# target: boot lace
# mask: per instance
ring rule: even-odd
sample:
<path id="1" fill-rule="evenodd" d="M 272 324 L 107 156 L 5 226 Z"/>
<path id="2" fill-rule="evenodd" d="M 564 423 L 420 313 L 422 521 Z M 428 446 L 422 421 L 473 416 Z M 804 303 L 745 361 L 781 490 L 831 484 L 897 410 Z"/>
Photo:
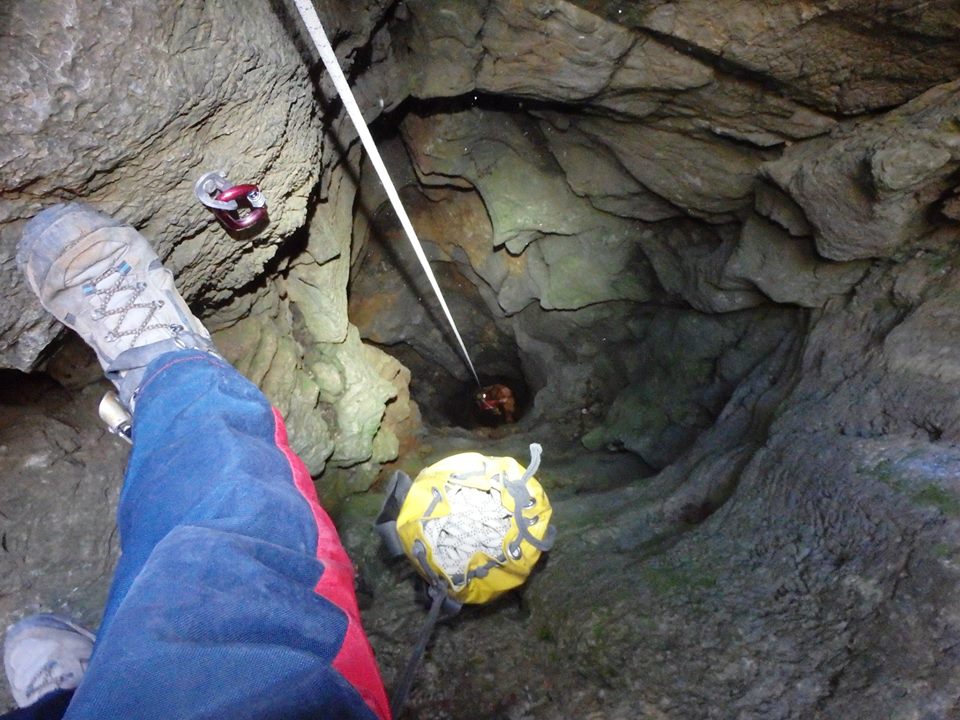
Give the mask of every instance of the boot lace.
<path id="1" fill-rule="evenodd" d="M 74 672 L 66 671 L 56 660 L 50 660 L 43 665 L 36 674 L 32 677 L 25 690 L 26 696 L 31 699 L 40 697 L 53 689 L 61 688 L 74 677 Z"/>
<path id="2" fill-rule="evenodd" d="M 117 318 L 105 336 L 106 341 L 115 342 L 129 336 L 131 346 L 135 345 L 140 336 L 151 330 L 166 330 L 178 334 L 183 330 L 182 326 L 163 323 L 153 321 L 157 312 L 164 304 L 164 300 L 138 301 L 148 285 L 143 282 L 134 282 L 130 276 L 131 266 L 125 260 L 118 265 L 107 270 L 93 280 L 83 285 L 83 291 L 94 305 L 93 320 L 107 320 L 109 328 L 111 318 Z M 144 310 L 140 323 L 127 329 L 123 327 L 129 315 L 136 310 Z M 109 307 L 117 293 L 128 293 L 124 303 L 115 307 Z M 112 275 L 116 275 L 115 280 L 109 281 Z"/>

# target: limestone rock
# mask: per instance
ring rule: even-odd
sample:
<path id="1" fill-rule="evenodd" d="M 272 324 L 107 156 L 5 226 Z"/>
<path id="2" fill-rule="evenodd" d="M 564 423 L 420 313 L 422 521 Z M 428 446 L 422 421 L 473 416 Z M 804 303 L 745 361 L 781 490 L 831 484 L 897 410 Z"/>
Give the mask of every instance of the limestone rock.
<path id="1" fill-rule="evenodd" d="M 644 258 L 632 236 L 633 228 L 626 226 L 616 235 L 612 228 L 605 228 L 600 234 L 584 233 L 575 237 L 546 237 L 536 242 L 527 252 L 529 273 L 538 290 L 538 299 L 543 308 L 549 310 L 577 310 L 596 303 L 617 300 L 643 301 L 650 298 L 650 291 L 643 281 Z"/>
<path id="2" fill-rule="evenodd" d="M 47 379 L 21 377 L 17 383 L 5 383 L 0 418 L 0 462 L 4 469 L 0 485 L 0 624 L 5 627 L 28 614 L 45 610 L 68 614 L 89 628 L 97 628 L 106 600 L 110 577 L 120 550 L 114 517 L 129 446 L 109 432 L 96 416 L 97 402 L 110 385 L 104 381 L 78 392 L 66 393 Z M 0 709 L 12 706 L 7 685 L 0 688 Z"/>
<path id="3" fill-rule="evenodd" d="M 736 73 L 726 74 L 718 73 L 714 81 L 703 87 L 680 93 L 662 93 L 657 114 L 669 117 L 673 127 L 682 128 L 688 133 L 698 132 L 736 143 L 744 143 L 760 148 L 773 148 L 828 132 L 837 123 L 834 119 L 813 109 L 777 95 L 773 95 Z"/>
<path id="4" fill-rule="evenodd" d="M 677 459 L 694 441 L 697 435 L 714 421 L 736 384 L 764 357 L 774 350 L 778 338 L 789 318 L 760 310 L 717 316 L 692 312 L 660 313 L 654 317 L 639 344 L 640 367 L 629 376 L 637 378 L 617 395 L 602 422 L 583 436 L 582 442 L 589 449 L 626 449 L 638 455 L 652 468 L 661 469 Z M 738 336 L 734 344 L 728 340 Z"/>
<path id="5" fill-rule="evenodd" d="M 813 228 L 818 252 L 827 258 L 838 260 L 891 256 L 906 243 L 929 229 L 928 208 L 954 186 L 953 175 L 960 165 L 960 134 L 952 123 L 960 107 L 960 81 L 933 88 L 922 96 L 880 118 L 788 150 L 782 158 L 765 166 L 764 172 L 799 204 Z"/>
<path id="6" fill-rule="evenodd" d="M 585 118 L 575 123 L 578 129 L 615 155 L 621 164 L 640 184 L 668 202 L 694 216 L 715 221 L 730 219 L 732 213 L 751 204 L 754 179 L 763 158 L 762 154 L 739 146 L 669 128 L 625 123 L 602 119 Z"/>
<path id="7" fill-rule="evenodd" d="M 637 455 L 653 468 L 662 469 L 692 442 L 698 432 L 709 424 L 710 418 L 704 409 L 694 404 L 678 402 L 672 408 L 657 404 L 657 398 L 677 390 L 670 382 L 652 382 L 648 379 L 641 385 L 633 385 L 619 395 L 609 410 L 602 429 L 594 429 L 583 437 L 583 444 L 589 449 L 628 450 Z"/>
<path id="8" fill-rule="evenodd" d="M 960 336 L 960 313 L 957 308 L 957 301 L 960 296 L 960 284 L 948 276 L 946 287 L 942 287 L 935 297 L 930 298 L 911 311 L 884 339 L 883 349 L 888 358 L 891 369 L 914 376 L 929 378 L 951 386 L 960 381 L 960 361 L 953 350 Z M 930 264 L 924 262 L 929 273 Z"/>
<path id="9" fill-rule="evenodd" d="M 893 304 L 900 308 L 910 309 L 918 306 L 942 285 L 945 277 L 950 275 L 954 265 L 953 257 L 953 247 L 957 234 L 947 227 L 937 231 L 925 239 L 925 246 L 896 266 L 891 291 L 891 297 Z"/>
<path id="10" fill-rule="evenodd" d="M 282 305 L 269 312 L 257 313 L 213 335 L 218 349 L 246 377 L 259 386 L 284 417 L 287 426 L 290 445 L 304 461 L 311 475 L 320 475 L 333 451 L 334 442 L 333 433 L 319 405 L 320 389 L 317 383 L 304 369 L 303 349 L 293 336 L 291 322 Z"/>
<path id="11" fill-rule="evenodd" d="M 945 198 L 940 207 L 941 212 L 948 218 L 953 220 L 960 221 L 960 189 L 956 189 L 952 194 Z"/>
<path id="12" fill-rule="evenodd" d="M 563 169 L 566 179 L 574 193 L 581 197 L 586 197 L 594 207 L 618 216 L 653 222 L 683 215 L 682 210 L 648 189 L 627 171 L 612 151 L 606 147 L 598 147 L 596 142 L 556 114 L 545 114 L 546 119 L 553 122 L 543 127 L 543 134 L 555 159 Z"/>
<path id="13" fill-rule="evenodd" d="M 346 290 L 350 271 L 350 239 L 353 222 L 352 211 L 356 190 L 355 175 L 358 169 L 346 163 L 334 169 L 326 201 L 317 205 L 310 220 L 306 250 L 301 256 L 293 260 L 285 284 L 286 293 L 302 317 L 313 340 L 317 342 L 338 343 L 345 341 L 348 326 Z"/>
<path id="14" fill-rule="evenodd" d="M 350 305 L 350 314 L 365 339 L 378 344 L 392 346 L 404 344 L 443 368 L 450 376 L 466 380 L 470 374 L 444 314 L 412 251 L 396 233 L 387 239 L 391 249 L 387 251 L 381 243 L 371 243 L 359 267 L 362 272 L 354 284 Z M 487 323 L 483 313 L 475 310 L 484 307 L 484 302 L 476 289 L 466 279 L 455 263 L 445 261 L 432 263 L 435 276 L 461 334 L 468 338 L 485 336 Z M 437 258 L 441 253 L 431 244 L 424 247 L 428 258 Z"/>
<path id="15" fill-rule="evenodd" d="M 394 358 L 371 345 L 363 345 L 368 364 L 381 378 L 392 386 L 395 396 L 387 401 L 382 421 L 371 442 L 371 456 L 368 460 L 346 467 L 332 467 L 324 476 L 323 481 L 318 489 L 325 504 L 338 508 L 342 502 L 349 502 L 367 496 L 363 495 L 383 474 L 385 466 L 416 450 L 422 428 L 419 408 L 410 396 L 411 371 Z"/>
<path id="16" fill-rule="evenodd" d="M 317 344 L 311 350 L 311 356 L 334 366 L 343 378 L 343 393 L 337 397 L 321 396 L 320 400 L 333 406 L 336 413 L 336 423 L 334 429 L 334 451 L 330 458 L 332 464 L 339 467 L 348 467 L 371 459 L 374 451 L 373 445 L 374 439 L 380 429 L 387 401 L 396 397 L 397 391 L 366 362 L 366 350 L 355 327 L 351 326 L 343 343 Z"/>
<path id="17" fill-rule="evenodd" d="M 753 214 L 744 224 L 737 244 L 724 269 L 725 276 L 750 282 L 776 303 L 790 303 L 808 307 L 820 307 L 832 296 L 845 293 L 863 276 L 867 268 L 866 261 L 834 263 L 818 258 L 808 238 L 791 237 L 779 227 Z"/>
<path id="18" fill-rule="evenodd" d="M 734 242 L 722 228 L 718 231 L 689 222 L 662 223 L 643 230 L 640 235 L 640 244 L 656 273 L 656 279 L 670 299 L 680 298 L 694 308 L 706 312 L 730 312 L 752 307 L 763 303 L 763 297 L 747 283 L 725 271 L 725 266 L 733 252 Z"/>
<path id="19" fill-rule="evenodd" d="M 488 0 L 466 3 L 456 0 L 411 0 L 406 3 L 410 14 L 409 35 L 404 38 L 417 60 L 412 71 L 417 96 L 429 98 L 458 96 L 473 91 L 476 86 L 476 69 L 485 52 L 480 40 Z"/>
<path id="20" fill-rule="evenodd" d="M 530 305 L 512 319 L 512 331 L 523 362 L 524 374 L 532 386 L 538 390 L 531 415 L 532 419 L 553 419 L 561 425 L 573 442 L 603 416 L 624 384 L 641 375 L 644 359 L 638 348 L 652 321 L 642 312 L 639 303 L 609 302 L 590 306 L 575 312 L 546 311 L 537 304 Z M 605 379 L 619 377 L 617 387 L 611 387 Z"/>
<path id="21" fill-rule="evenodd" d="M 661 0 L 636 6 L 602 0 L 579 0 L 575 3 L 602 13 L 605 17 L 630 27 L 641 28 L 697 51 L 698 58 L 721 67 L 730 67 L 775 84 L 790 97 L 827 112 L 855 113 L 898 105 L 933 86 L 955 78 L 960 67 L 960 51 L 951 41 L 960 25 L 960 12 L 951 0 L 939 0 L 919 5 L 909 0 L 895 0 L 879 10 L 867 0 L 856 0 L 840 3 L 811 3 L 798 0 L 773 4 L 746 4 L 733 0 L 705 3 L 695 0 Z"/>
<path id="22" fill-rule="evenodd" d="M 780 226 L 792 236 L 812 236 L 813 231 L 801 207 L 795 203 L 792 199 L 777 187 L 761 181 L 755 187 L 755 201 L 754 210 L 759 214 Z"/>
<path id="23" fill-rule="evenodd" d="M 582 100 L 596 95 L 608 85 L 620 61 L 634 45 L 634 37 L 631 33 L 567 2 L 552 0 L 544 2 L 525 2 L 521 0 L 506 0 L 491 5 L 483 30 L 482 40 L 485 52 L 478 74 L 478 85 L 487 91 L 529 97 L 571 100 Z M 537 43 L 529 43 L 530 33 L 536 33 L 542 40 Z"/>
<path id="24" fill-rule="evenodd" d="M 251 315 L 213 334 L 218 349 L 245 376 L 259 386 L 286 419 L 291 446 L 304 461 L 311 475 L 318 476 L 334 467 L 346 467 L 368 461 L 378 464 L 394 459 L 398 446 L 398 435 L 406 438 L 416 431 L 419 419 L 403 381 L 409 378 L 398 363 L 361 344 L 356 328 L 348 325 L 342 342 L 322 342 L 312 335 L 311 328 L 299 306 L 273 295 L 259 305 Z M 366 487 L 338 487 L 341 492 L 359 492 Z M 328 491 L 326 498 L 335 503 L 342 499 Z M 384 417 L 388 402 L 393 406 L 385 422 Z"/>
<path id="25" fill-rule="evenodd" d="M 514 314 L 536 298 L 545 308 L 574 309 L 598 302 L 620 299 L 641 300 L 649 298 L 651 282 L 643 255 L 636 248 L 634 224 L 599 210 L 586 198 L 576 196 L 552 154 L 539 143 L 541 128 L 531 123 L 516 122 L 500 114 L 474 110 L 441 118 L 408 118 L 403 129 L 418 174 L 427 184 L 453 177 L 465 177 L 482 197 L 492 225 L 494 247 L 505 246 L 508 252 L 520 258 L 475 267 L 497 291 L 500 308 Z M 466 144 L 472 149 L 469 157 L 464 156 L 459 148 Z M 541 129 L 545 136 L 554 131 L 549 124 Z"/>
<path id="26" fill-rule="evenodd" d="M 600 98 L 600 105 L 608 107 L 618 107 L 611 101 L 614 97 L 635 94 L 642 91 L 658 90 L 663 91 L 685 91 L 703 87 L 715 80 L 716 74 L 711 67 L 643 33 L 636 36 L 628 52 L 618 60 L 616 69 Z"/>
<path id="27" fill-rule="evenodd" d="M 420 428 L 420 414 L 416 403 L 411 400 L 409 387 L 410 379 L 410 371 L 394 358 L 373 346 L 365 345 L 368 363 L 377 370 L 379 376 L 393 386 L 395 394 L 387 403 L 382 424 L 374 440 L 373 461 L 381 465 L 398 459 L 401 443 L 408 443 Z"/>
<path id="28" fill-rule="evenodd" d="M 830 118 L 789 99 L 762 92 L 756 85 L 710 64 L 649 32 L 634 32 L 624 21 L 622 8 L 605 19 L 590 5 L 584 10 L 565 0 L 502 0 L 490 3 L 479 31 L 474 15 L 463 20 L 475 37 L 462 33 L 457 36 L 464 53 L 478 66 L 475 87 L 479 91 L 516 96 L 578 102 L 589 99 L 596 112 L 606 110 L 619 117 L 644 118 L 652 115 L 682 119 L 688 132 L 699 130 L 765 147 L 777 145 L 787 140 L 818 135 L 834 124 Z M 441 32 L 436 42 L 424 41 L 425 52 L 443 54 L 449 34 Z M 462 17 L 463 11 L 447 7 L 439 12 Z M 541 41 L 529 43 L 530 32 L 535 32 Z M 468 84 L 464 78 L 459 85 L 468 93 Z"/>
<path id="29" fill-rule="evenodd" d="M 571 235 L 583 228 L 583 221 L 575 215 L 564 211 L 569 190 L 551 155 L 529 139 L 529 134 L 537 132 L 536 126 L 502 114 L 472 110 L 461 113 L 423 118 L 408 116 L 402 128 L 416 168 L 425 184 L 445 184 L 451 176 L 468 179 L 483 198 L 493 226 L 495 245 L 507 244 L 517 255 L 527 243 L 545 234 Z M 485 186 L 501 188 L 502 192 L 485 192 Z"/>

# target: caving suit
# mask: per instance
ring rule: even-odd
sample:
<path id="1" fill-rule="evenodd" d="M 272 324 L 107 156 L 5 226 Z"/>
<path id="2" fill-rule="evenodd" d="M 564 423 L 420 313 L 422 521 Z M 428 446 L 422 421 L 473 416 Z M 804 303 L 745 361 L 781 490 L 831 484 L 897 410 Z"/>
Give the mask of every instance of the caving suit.
<path id="1" fill-rule="evenodd" d="M 375 658 L 361 625 L 354 592 L 354 571 L 329 517 L 320 506 L 305 464 L 290 450 L 283 421 L 260 391 L 229 365 L 211 354 L 190 350 L 163 355 L 151 363 L 138 392 L 133 425 L 133 443 L 118 509 L 121 555 L 88 671 L 75 693 L 60 691 L 4 717 L 10 720 L 64 718 L 68 720 L 291 720 L 311 718 L 385 720 L 390 712 Z"/>

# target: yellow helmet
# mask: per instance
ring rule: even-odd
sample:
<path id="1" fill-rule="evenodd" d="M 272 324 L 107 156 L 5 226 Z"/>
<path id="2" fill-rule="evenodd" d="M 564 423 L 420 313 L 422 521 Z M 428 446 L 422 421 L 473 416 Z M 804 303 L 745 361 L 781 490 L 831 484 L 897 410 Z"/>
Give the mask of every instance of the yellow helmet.
<path id="1" fill-rule="evenodd" d="M 552 509 L 544 490 L 533 474 L 539 467 L 541 448 L 539 444 L 530 444 L 531 462 L 526 470 L 512 457 L 492 457 L 470 452 L 448 457 L 424 469 L 412 482 L 406 474 L 398 471 L 391 478 L 383 510 L 377 520 L 377 528 L 389 550 L 395 554 L 405 554 L 432 587 L 443 591 L 455 604 L 488 602 L 526 581 L 542 552 L 552 547 L 555 530 L 550 524 Z"/>

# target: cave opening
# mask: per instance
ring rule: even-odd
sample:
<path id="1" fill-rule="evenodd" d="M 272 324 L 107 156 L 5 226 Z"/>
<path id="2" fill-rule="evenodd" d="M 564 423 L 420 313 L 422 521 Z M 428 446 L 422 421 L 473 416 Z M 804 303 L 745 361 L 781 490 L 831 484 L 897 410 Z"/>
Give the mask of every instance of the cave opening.
<path id="1" fill-rule="evenodd" d="M 393 355 L 411 370 L 410 390 L 412 398 L 417 402 L 425 422 L 434 427 L 441 428 L 448 426 L 470 430 L 500 428 L 504 432 L 515 430 L 514 424 L 522 421 L 532 402 L 531 389 L 522 373 L 508 368 L 520 368 L 519 360 L 498 364 L 507 369 L 494 373 L 479 371 L 479 386 L 473 378 L 464 380 L 455 377 L 425 359 L 408 346 L 398 345 L 382 349 Z M 515 409 L 510 420 L 504 414 L 484 410 L 476 397 L 480 389 L 501 384 L 510 389 L 515 401 Z M 482 352 L 478 357 L 478 363 L 483 363 Z"/>
<path id="2" fill-rule="evenodd" d="M 439 284 L 461 330 L 480 383 L 472 377 L 453 338 L 440 307 L 392 211 L 382 204 L 372 216 L 369 233 L 362 241 L 362 250 L 352 267 L 349 291 L 350 315 L 366 339 L 400 360 L 411 372 L 410 391 L 425 421 L 436 428 L 448 426 L 465 429 L 502 428 L 507 431 L 524 417 L 539 386 L 528 382 L 519 350 L 501 314 L 491 312 L 477 287 L 477 278 L 452 258 L 431 262 Z M 409 186 L 400 191 L 406 206 L 422 221 L 424 207 L 429 211 L 442 208 L 449 202 L 472 207 L 439 221 L 452 224 L 430 226 L 433 233 L 457 232 L 455 224 L 466 213 L 468 223 L 479 218 L 476 197 L 463 190 L 444 189 L 426 194 L 422 189 Z M 510 422 L 501 414 L 481 410 L 475 397 L 480 388 L 497 384 L 510 387 L 517 407 Z M 428 236 L 421 237 L 428 257 L 438 257 L 438 244 Z"/>
<path id="3" fill-rule="evenodd" d="M 547 383 L 541 378 L 529 379 L 526 374 L 527 364 L 508 314 L 494 297 L 489 283 L 478 271 L 485 258 L 505 251 L 495 248 L 491 218 L 482 196 L 467 178 L 448 177 L 438 182 L 425 182 L 419 177 L 399 128 L 409 114 L 437 117 L 479 107 L 509 112 L 522 112 L 523 103 L 501 98 L 472 96 L 420 103 L 410 100 L 374 124 L 372 129 L 415 227 L 478 374 L 475 380 L 455 342 L 439 304 L 376 177 L 367 164 L 363 165 L 360 189 L 354 209 L 354 258 L 348 290 L 350 317 L 365 338 L 401 361 L 411 372 L 410 391 L 426 423 L 434 427 L 509 432 L 526 417 L 539 390 Z M 483 388 L 500 385 L 509 388 L 513 401 L 509 414 L 478 401 L 477 395 Z"/>
<path id="4" fill-rule="evenodd" d="M 413 252 L 371 168 L 363 162 L 354 209 L 349 315 L 364 339 L 394 356 L 411 371 L 410 391 L 428 425 L 481 431 L 544 428 L 570 437 L 582 450 L 627 452 L 637 456 L 646 477 L 668 466 L 710 428 L 737 387 L 776 349 L 802 334 L 802 308 L 770 302 L 749 280 L 720 282 L 697 274 L 731 255 L 741 225 L 735 216 L 713 223 L 689 217 L 672 217 L 653 222 L 632 216 L 622 203 L 610 203 L 594 185 L 602 151 L 571 131 L 571 123 L 584 117 L 583 107 L 477 95 L 423 102 L 410 99 L 373 125 L 374 133 L 477 368 L 481 386 L 502 382 L 515 390 L 519 409 L 513 423 L 477 410 L 476 388 Z"/>

